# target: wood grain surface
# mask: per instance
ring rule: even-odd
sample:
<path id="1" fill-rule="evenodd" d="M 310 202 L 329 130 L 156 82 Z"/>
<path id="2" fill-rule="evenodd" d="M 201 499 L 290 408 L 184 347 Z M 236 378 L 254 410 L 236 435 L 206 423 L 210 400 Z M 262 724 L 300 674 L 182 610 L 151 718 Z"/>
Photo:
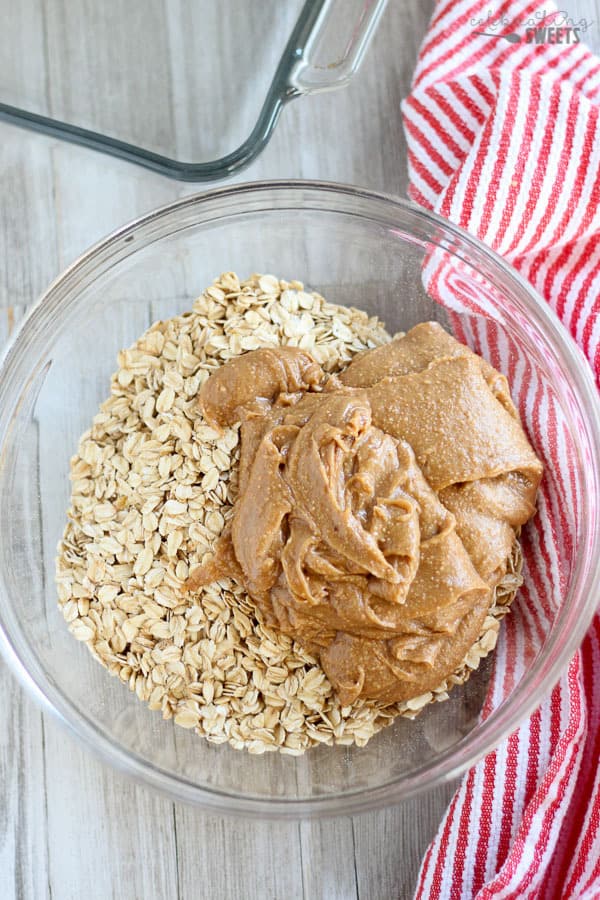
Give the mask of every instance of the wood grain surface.
<path id="1" fill-rule="evenodd" d="M 193 900 L 197 898 L 259 900 L 327 900 L 407 898 L 412 895 L 420 862 L 455 788 L 455 782 L 383 812 L 330 821 L 277 824 L 219 818 L 170 801 L 134 784 L 100 763 L 26 696 L 0 661 L 0 900 L 108 900 Z M 194 119 L 185 100 L 185 84 L 204 77 L 227 83 L 236 56 L 228 51 L 227 17 L 216 15 L 219 0 L 199 0 L 195 7 L 184 0 L 72 0 L 0 0 L 1 20 L 0 99 L 10 102 L 27 94 L 34 109 L 69 110 L 69 104 L 88 102 L 95 116 L 113 130 L 150 136 L 158 148 L 175 134 L 182 156 L 199 150 Z M 196 190 L 111 159 L 6 125 L 0 125 L 0 346 L 51 279 L 91 243 L 137 215 Z M 347 90 L 294 101 L 285 109 L 272 141 L 258 160 L 235 181 L 283 177 L 316 178 L 354 183 L 392 193 L 406 193 L 406 151 L 398 105 L 408 90 L 415 59 L 434 0 L 391 0 L 363 67 Z M 84 66 L 100 45 L 110 47 L 115 59 L 115 82 L 103 93 L 92 73 L 74 81 L 73 64 Z M 248 12 L 250 50 L 259 53 L 266 24 L 260 0 L 226 0 L 231 14 Z M 119 93 L 119 58 L 133 51 L 152 63 L 129 92 Z M 219 72 L 194 62 L 193 29 L 210 29 L 219 52 L 209 57 Z M 119 15 L 133 6 L 141 10 L 139 47 L 124 40 L 118 29 Z M 568 2 L 568 14 L 600 20 L 600 0 Z M 600 26 L 592 26 L 587 36 L 594 49 L 600 48 Z M 222 110 L 232 101 L 232 90 L 223 89 Z M 182 97 L 170 110 L 174 84 Z M 240 48 L 242 63 L 252 59 L 248 48 Z"/>

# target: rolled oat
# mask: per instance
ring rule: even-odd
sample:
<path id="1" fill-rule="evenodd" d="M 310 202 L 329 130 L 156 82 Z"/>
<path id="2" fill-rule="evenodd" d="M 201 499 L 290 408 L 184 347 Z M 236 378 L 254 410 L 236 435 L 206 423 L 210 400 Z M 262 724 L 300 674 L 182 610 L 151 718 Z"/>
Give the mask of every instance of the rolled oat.
<path id="1" fill-rule="evenodd" d="M 71 462 L 72 496 L 65 533 L 59 546 L 56 569 L 59 603 L 73 637 L 86 643 L 93 655 L 152 709 L 214 742 L 255 753 L 276 750 L 297 756 L 317 744 L 363 745 L 398 715 L 414 718 L 427 704 L 447 699 L 451 686 L 464 683 L 496 644 L 500 622 L 521 582 L 520 548 L 516 543 L 507 575 L 498 586 L 481 634 L 461 667 L 433 692 L 387 707 L 363 701 L 342 708 L 318 662 L 288 637 L 265 625 L 242 588 L 226 579 L 207 587 L 200 595 L 191 597 L 182 589 L 191 569 L 207 559 L 231 512 L 237 488 L 238 430 L 234 427 L 219 435 L 202 421 L 197 408 L 197 391 L 213 369 L 245 350 L 284 344 L 307 349 L 328 372 L 344 368 L 356 353 L 390 340 L 381 322 L 360 310 L 332 305 L 297 281 L 286 282 L 269 275 L 254 275 L 241 283 L 234 273 L 225 273 L 196 300 L 191 313 L 154 324 L 132 347 L 119 353 L 119 369 L 111 380 L 111 395 L 101 406 Z"/>

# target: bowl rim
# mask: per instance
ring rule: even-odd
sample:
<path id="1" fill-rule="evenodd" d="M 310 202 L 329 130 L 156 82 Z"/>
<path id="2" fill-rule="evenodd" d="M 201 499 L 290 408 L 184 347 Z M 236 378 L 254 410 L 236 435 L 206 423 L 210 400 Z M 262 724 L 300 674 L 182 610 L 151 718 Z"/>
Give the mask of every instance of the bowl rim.
<path id="1" fill-rule="evenodd" d="M 338 794 L 296 799 L 244 796 L 199 785 L 184 777 L 176 776 L 115 743 L 89 719 L 49 680 L 39 665 L 28 665 L 14 645 L 4 620 L 3 608 L 9 606 L 3 582 L 0 587 L 0 651 L 10 668 L 34 699 L 52 714 L 101 759 L 140 782 L 169 795 L 172 799 L 197 804 L 210 811 L 263 818 L 293 819 L 353 814 L 393 804 L 434 786 L 454 779 L 492 751 L 535 710 L 560 678 L 580 644 L 597 608 L 592 598 L 573 624 L 561 654 L 544 667 L 538 666 L 547 687 L 542 695 L 534 691 L 488 719 L 482 734 L 461 740 L 427 766 L 425 779 L 421 768 L 385 785 Z M 600 445 L 600 400 L 589 364 L 562 323 L 537 291 L 506 261 L 477 238 L 437 214 L 400 197 L 347 184 L 305 179 L 281 179 L 247 182 L 195 193 L 161 206 L 128 222 L 91 246 L 59 274 L 29 310 L 0 355 L 0 453 L 5 443 L 9 415 L 18 403 L 18 391 L 24 388 L 23 380 L 7 385 L 14 355 L 31 330 L 61 304 L 63 290 L 99 257 L 130 242 L 133 248 L 114 261 L 135 252 L 138 246 L 132 242 L 134 232 L 186 209 L 205 206 L 215 200 L 242 198 L 269 192 L 290 194 L 311 191 L 319 194 L 358 199 L 384 208 L 408 211 L 430 227 L 435 225 L 481 255 L 526 297 L 547 342 L 556 341 L 576 377 L 570 384 L 585 412 L 585 424 Z M 600 534 L 594 536 L 595 562 L 585 577 L 591 599 L 600 585 Z M 531 683 L 531 671 L 517 685 L 517 694 Z M 591 473 L 599 490 L 600 478 L 597 464 Z M 550 639 L 551 648 L 556 641 L 556 633 Z M 576 562 L 574 576 L 581 576 Z M 235 214 L 229 209 L 226 218 Z"/>

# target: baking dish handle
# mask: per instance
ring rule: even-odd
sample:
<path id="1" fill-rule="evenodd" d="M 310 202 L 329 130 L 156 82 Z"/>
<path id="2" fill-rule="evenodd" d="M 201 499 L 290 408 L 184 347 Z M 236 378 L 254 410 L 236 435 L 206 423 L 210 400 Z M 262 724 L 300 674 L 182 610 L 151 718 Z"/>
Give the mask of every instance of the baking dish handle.
<path id="1" fill-rule="evenodd" d="M 298 94 L 308 94 L 336 89 L 347 85 L 361 63 L 388 0 L 325 0 L 303 48 L 302 53 L 290 76 L 290 87 Z"/>

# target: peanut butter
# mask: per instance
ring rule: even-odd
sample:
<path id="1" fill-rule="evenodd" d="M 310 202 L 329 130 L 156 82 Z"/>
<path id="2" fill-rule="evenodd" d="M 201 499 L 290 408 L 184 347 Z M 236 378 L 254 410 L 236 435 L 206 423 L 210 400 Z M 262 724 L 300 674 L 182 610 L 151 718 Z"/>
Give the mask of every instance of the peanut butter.
<path id="1" fill-rule="evenodd" d="M 192 591 L 227 574 L 243 585 L 267 619 L 316 654 L 344 705 L 362 697 L 389 703 L 410 698 L 438 686 L 462 661 L 479 634 L 491 601 L 492 590 L 503 575 L 517 530 L 533 515 L 542 468 L 523 431 L 504 376 L 434 323 L 424 323 L 388 344 L 358 356 L 340 376 L 327 376 L 307 352 L 289 347 L 253 351 L 228 362 L 210 377 L 201 390 L 200 406 L 207 422 L 218 428 L 241 421 L 239 496 L 230 525 L 219 541 L 213 561 L 193 571 L 187 585 Z"/>

